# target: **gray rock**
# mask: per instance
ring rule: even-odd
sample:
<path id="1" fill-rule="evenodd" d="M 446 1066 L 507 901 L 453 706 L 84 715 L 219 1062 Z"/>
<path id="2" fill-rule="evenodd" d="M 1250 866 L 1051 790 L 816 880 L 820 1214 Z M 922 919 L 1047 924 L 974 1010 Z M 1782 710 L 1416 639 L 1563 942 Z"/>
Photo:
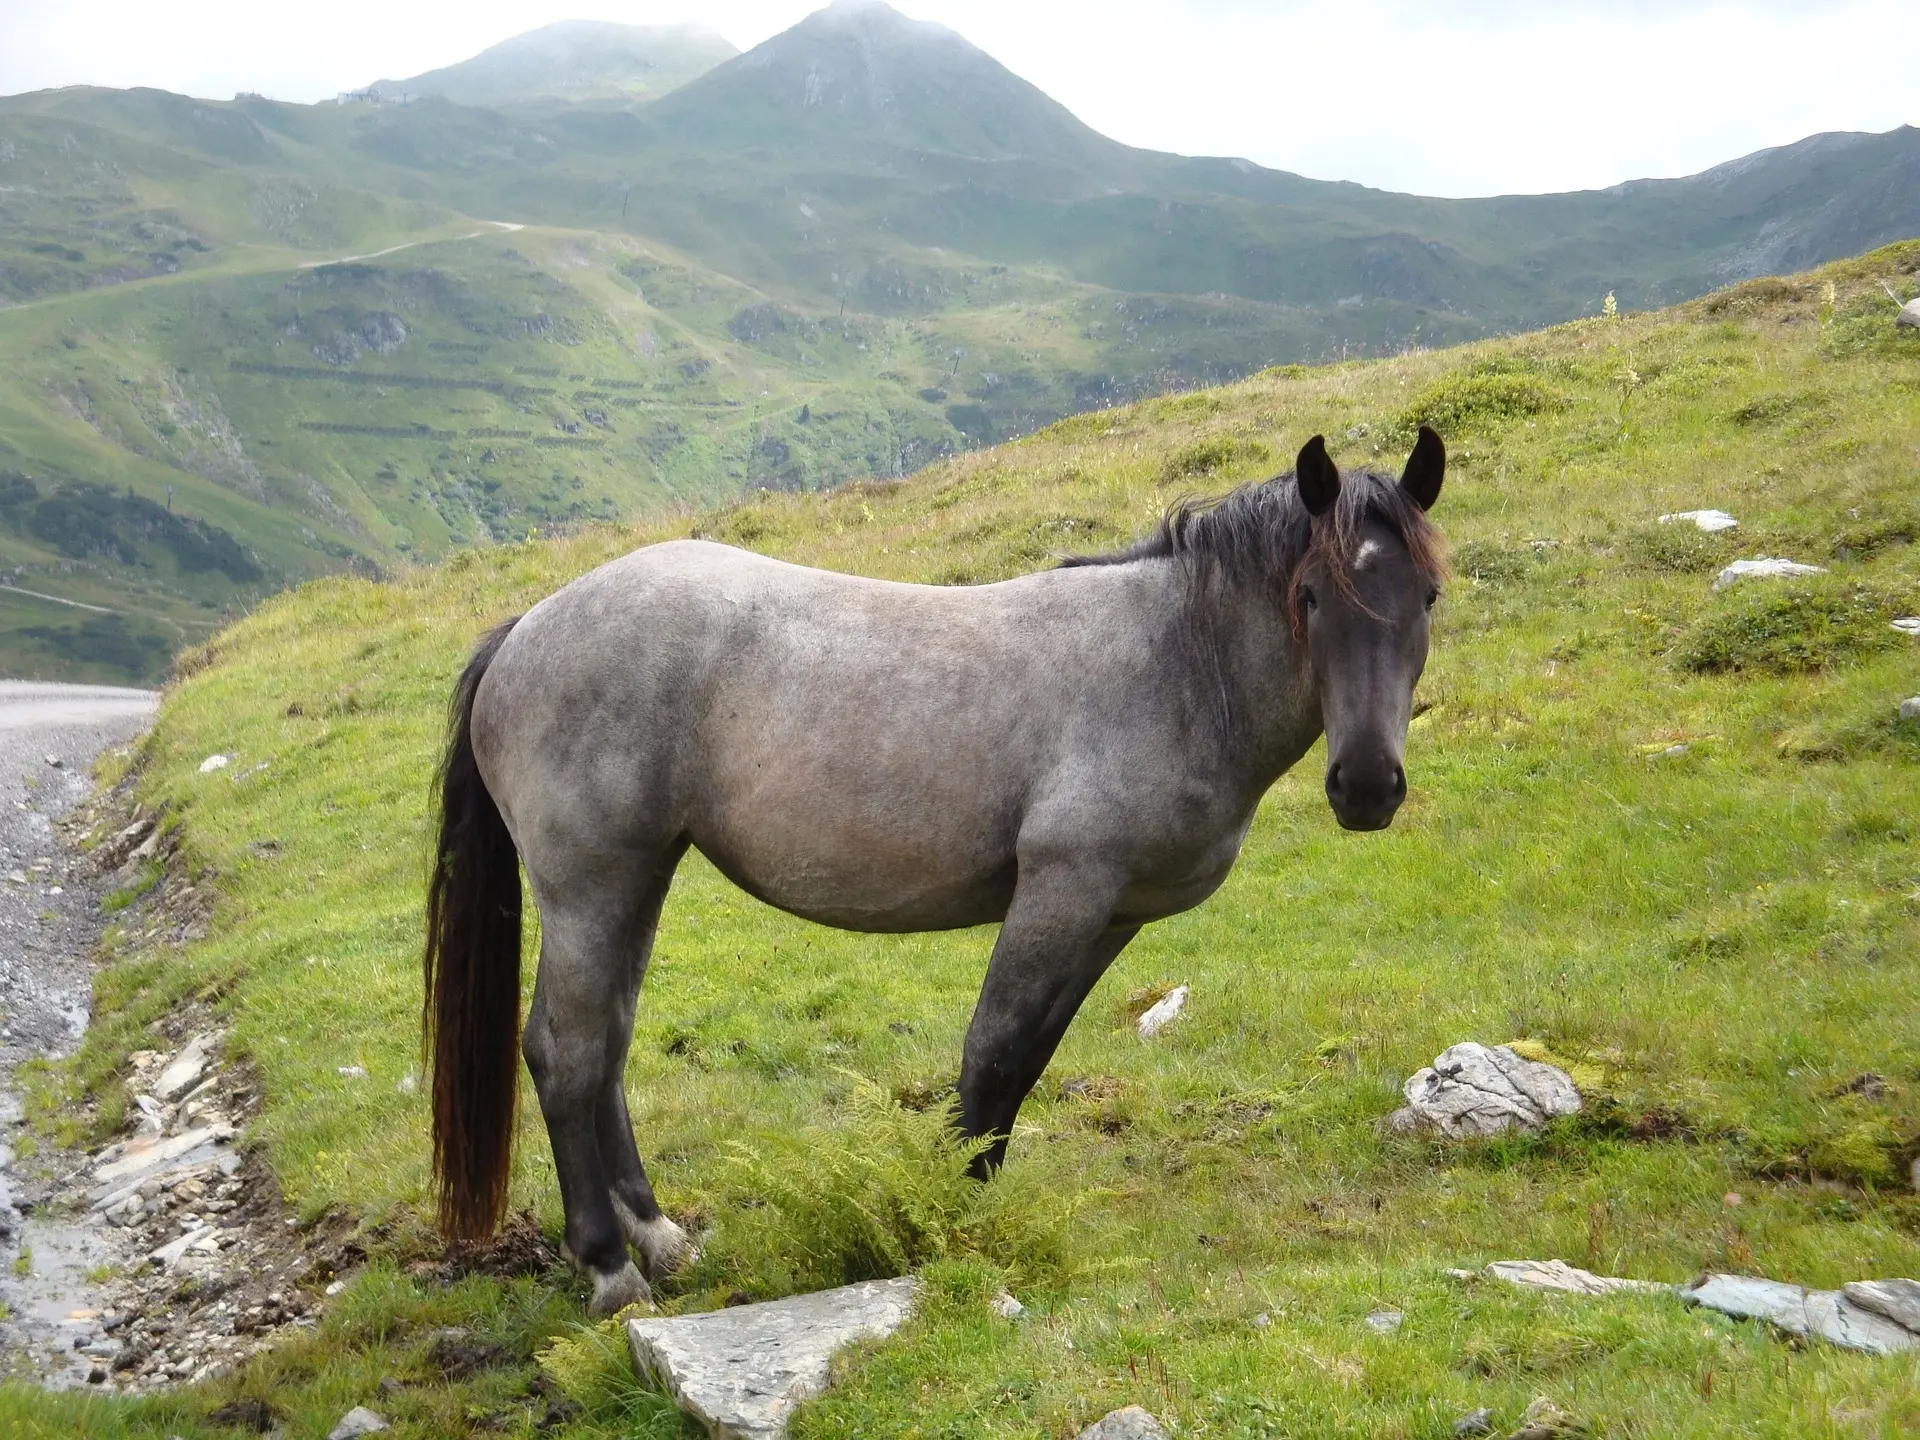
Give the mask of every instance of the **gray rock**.
<path id="1" fill-rule="evenodd" d="M 681 1409 L 702 1423 L 717 1440 L 779 1440 L 795 1408 L 827 1387 L 831 1357 L 851 1343 L 890 1336 L 908 1317 L 920 1285 L 909 1277 L 863 1283 L 777 1301 L 673 1318 L 631 1320 L 626 1327 L 637 1367 L 658 1381 Z"/>
<path id="2" fill-rule="evenodd" d="M 1373 1311 L 1364 1317 L 1364 1323 L 1377 1334 L 1389 1334 L 1398 1330 L 1404 1322 L 1404 1312 L 1397 1309 L 1381 1308 Z"/>
<path id="3" fill-rule="evenodd" d="M 1712 587 L 1716 592 L 1745 579 L 1800 577 L 1827 573 L 1824 567 L 1808 565 L 1777 557 L 1761 557 L 1754 559 L 1737 560 L 1720 571 Z"/>
<path id="4" fill-rule="evenodd" d="M 1834 1291 L 1809 1291 L 1800 1286 L 1754 1277 L 1710 1273 L 1679 1291 L 1686 1301 L 1739 1318 L 1761 1319 L 1789 1333 L 1823 1339 L 1844 1348 L 1882 1354 L 1920 1349 L 1920 1335 Z"/>
<path id="5" fill-rule="evenodd" d="M 1911 721 L 1920 721 L 1920 695 L 1902 700 L 1898 708 L 1899 719 Z M 1920 1190 L 1920 1170 L 1915 1171 L 1915 1188 Z"/>
<path id="6" fill-rule="evenodd" d="M 360 1437 L 389 1430 L 389 1423 L 382 1415 L 363 1406 L 356 1406 L 347 1412 L 329 1433 L 328 1440 L 356 1440 Z"/>
<path id="7" fill-rule="evenodd" d="M 1389 1118 L 1391 1127 L 1403 1133 L 1435 1132 L 1453 1138 L 1496 1135 L 1511 1129 L 1538 1130 L 1555 1117 L 1577 1113 L 1582 1104 L 1570 1076 L 1553 1066 L 1525 1059 L 1506 1046 L 1488 1047 L 1468 1041 L 1451 1047 L 1407 1081 L 1403 1089 L 1408 1105 Z"/>
<path id="8" fill-rule="evenodd" d="M 1152 1414 L 1139 1406 L 1129 1406 L 1110 1413 L 1081 1432 L 1077 1440 L 1170 1440 L 1168 1432 Z"/>
<path id="9" fill-rule="evenodd" d="M 1001 1291 L 991 1302 L 994 1309 L 1002 1318 L 1012 1321 L 1017 1321 L 1026 1317 L 1027 1309 L 1018 1299 L 1007 1292 Z"/>
<path id="10" fill-rule="evenodd" d="M 1882 1316 L 1920 1337 L 1920 1280 L 1903 1278 L 1849 1283 L 1842 1287 L 1842 1295 L 1856 1306 Z"/>
<path id="11" fill-rule="evenodd" d="M 1522 1260 L 1494 1261 L 1486 1267 L 1486 1274 L 1522 1287 L 1589 1296 L 1621 1292 L 1649 1292 L 1670 1291 L 1673 1287 L 1656 1282 L 1599 1275 L 1569 1265 L 1557 1259 L 1542 1261 Z"/>
<path id="12" fill-rule="evenodd" d="M 218 1039 L 216 1032 L 206 1032 L 192 1038 L 163 1071 L 154 1087 L 154 1094 L 160 1101 L 170 1103 L 178 1100 L 199 1083 L 205 1073 L 212 1050 Z"/>
<path id="13" fill-rule="evenodd" d="M 1487 1408 L 1480 1408 L 1461 1416 L 1454 1422 L 1452 1433 L 1457 1437 L 1470 1437 L 1490 1434 L 1493 1428 L 1491 1411 Z"/>
<path id="14" fill-rule="evenodd" d="M 1897 315 L 1895 323 L 1899 326 L 1907 326 L 1920 327 L 1920 297 L 1905 303 Z"/>

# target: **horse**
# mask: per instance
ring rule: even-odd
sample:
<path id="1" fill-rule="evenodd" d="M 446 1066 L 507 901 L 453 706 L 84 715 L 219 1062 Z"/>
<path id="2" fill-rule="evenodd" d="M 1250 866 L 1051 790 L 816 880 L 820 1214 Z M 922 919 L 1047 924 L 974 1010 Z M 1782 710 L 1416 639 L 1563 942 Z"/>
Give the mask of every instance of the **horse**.
<path id="1" fill-rule="evenodd" d="M 424 1043 L 430 1063 L 438 1222 L 450 1241 L 489 1235 L 506 1207 L 520 1050 L 548 1129 L 565 1215 L 565 1251 L 592 1275 L 595 1317 L 652 1297 L 628 1246 L 656 1279 L 693 1258 L 693 1241 L 659 1208 L 630 1124 L 623 1080 L 637 999 L 672 874 L 690 847 L 755 898 L 816 923 L 877 934 L 1001 924 L 963 1047 L 954 1123 L 980 1146 L 971 1173 L 984 1180 L 1002 1164 L 1015 1116 L 1092 987 L 1144 924 L 1198 906 L 1228 875 L 1265 792 L 1326 734 L 1325 793 L 1339 825 L 1360 832 L 1387 827 L 1405 796 L 1404 744 L 1446 560 L 1428 513 L 1443 485 L 1445 445 L 1423 427 L 1400 476 L 1338 470 L 1319 435 L 1305 443 L 1291 472 L 1171 509 L 1150 536 L 1126 548 L 989 585 L 928 587 L 818 571 L 698 539 L 649 545 L 587 573 L 484 636 L 456 683 L 439 783 L 439 831 L 426 905 Z M 520 1032 L 521 866 L 542 920 L 536 985 Z"/>

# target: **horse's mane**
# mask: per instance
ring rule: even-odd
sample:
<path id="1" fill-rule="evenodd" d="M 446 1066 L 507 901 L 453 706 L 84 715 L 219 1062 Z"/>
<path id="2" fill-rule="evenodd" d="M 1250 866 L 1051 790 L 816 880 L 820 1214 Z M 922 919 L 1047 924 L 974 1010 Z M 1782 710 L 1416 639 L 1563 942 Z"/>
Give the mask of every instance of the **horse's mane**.
<path id="1" fill-rule="evenodd" d="M 1300 499 L 1293 472 L 1242 485 L 1220 497 L 1182 499 L 1169 508 L 1150 534 L 1120 551 L 1063 558 L 1061 567 L 1116 565 L 1159 558 L 1187 561 L 1197 578 L 1218 571 L 1233 580 L 1271 583 L 1284 594 L 1291 623 L 1298 632 L 1302 622 L 1298 592 L 1307 559 L 1318 554 L 1335 584 L 1346 590 L 1368 520 L 1379 520 L 1402 540 L 1419 575 L 1438 585 L 1447 575 L 1446 549 L 1437 529 L 1393 477 L 1367 468 L 1342 473 L 1340 493 L 1332 509 L 1320 517 L 1310 516 Z"/>

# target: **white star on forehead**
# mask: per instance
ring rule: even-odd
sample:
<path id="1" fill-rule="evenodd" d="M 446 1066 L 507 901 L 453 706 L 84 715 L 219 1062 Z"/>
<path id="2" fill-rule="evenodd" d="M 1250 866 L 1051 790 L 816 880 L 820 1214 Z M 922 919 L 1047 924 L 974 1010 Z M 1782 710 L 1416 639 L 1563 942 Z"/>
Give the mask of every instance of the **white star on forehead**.
<path id="1" fill-rule="evenodd" d="M 1369 538 L 1363 542 L 1357 551 L 1354 568 L 1358 570 L 1367 568 L 1375 556 L 1385 553 L 1386 547 L 1377 539 Z"/>

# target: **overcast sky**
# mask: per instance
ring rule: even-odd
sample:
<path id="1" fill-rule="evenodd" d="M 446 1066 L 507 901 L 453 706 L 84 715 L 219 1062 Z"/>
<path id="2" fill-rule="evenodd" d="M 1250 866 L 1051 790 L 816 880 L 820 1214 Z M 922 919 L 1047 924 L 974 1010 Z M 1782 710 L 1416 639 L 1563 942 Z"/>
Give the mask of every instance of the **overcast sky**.
<path id="1" fill-rule="evenodd" d="M 1883 130 L 1920 120 L 1920 0 L 1744 0 L 1316 0 L 900 0 L 906 13 L 950 25 L 1107 134 L 1132 144 L 1192 154 L 1238 155 L 1308 175 L 1440 196 L 1587 189 L 1634 177 L 1689 174 L 1724 160 L 1823 130 Z M 815 5 L 754 0 L 327 0 L 317 5 L 220 0 L 0 0 L 0 94 L 77 83 L 147 85 L 222 99 L 248 89 L 299 102 L 454 62 L 506 37 L 561 18 L 592 18 L 637 23 L 697 20 L 746 48 L 800 20 Z"/>

